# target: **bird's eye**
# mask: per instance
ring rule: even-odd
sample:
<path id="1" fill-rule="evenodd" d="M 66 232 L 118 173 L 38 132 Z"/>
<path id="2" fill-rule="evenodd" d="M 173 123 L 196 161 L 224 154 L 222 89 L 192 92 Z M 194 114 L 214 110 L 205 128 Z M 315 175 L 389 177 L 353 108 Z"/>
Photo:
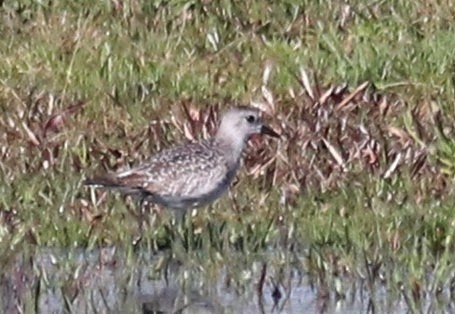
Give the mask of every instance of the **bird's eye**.
<path id="1" fill-rule="evenodd" d="M 247 122 L 249 123 L 253 123 L 257 120 L 256 119 L 254 115 L 248 115 L 246 118 Z"/>

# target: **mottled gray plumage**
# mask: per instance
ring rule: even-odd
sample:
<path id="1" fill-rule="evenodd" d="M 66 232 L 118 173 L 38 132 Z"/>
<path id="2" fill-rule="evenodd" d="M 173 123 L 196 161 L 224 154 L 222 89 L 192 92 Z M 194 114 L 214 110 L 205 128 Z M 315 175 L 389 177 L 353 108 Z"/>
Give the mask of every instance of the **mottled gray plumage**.
<path id="1" fill-rule="evenodd" d="M 134 168 L 91 179 L 85 181 L 85 185 L 95 185 L 119 189 L 122 193 L 137 195 L 143 200 L 154 203 L 160 204 L 173 209 L 186 209 L 204 205 L 213 202 L 227 190 L 239 167 L 241 156 L 248 138 L 253 134 L 265 134 L 277 137 L 275 132 L 263 124 L 259 116 L 259 112 L 256 108 L 238 107 L 228 111 L 223 115 L 216 135 L 210 139 L 166 149 L 158 153 Z"/>

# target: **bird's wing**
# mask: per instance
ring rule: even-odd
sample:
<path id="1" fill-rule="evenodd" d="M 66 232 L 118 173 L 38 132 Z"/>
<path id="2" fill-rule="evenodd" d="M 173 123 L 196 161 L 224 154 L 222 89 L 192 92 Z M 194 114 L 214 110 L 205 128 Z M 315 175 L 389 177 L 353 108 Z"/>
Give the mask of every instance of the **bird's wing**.
<path id="1" fill-rule="evenodd" d="M 220 155 L 211 150 L 206 148 L 202 143 L 195 143 L 184 146 L 180 146 L 163 151 L 155 155 L 147 161 L 140 165 L 134 168 L 116 173 L 115 176 L 117 184 L 130 189 L 136 189 L 140 191 L 163 196 L 175 196 L 187 198 L 197 197 L 209 193 L 226 179 L 226 175 L 228 171 L 227 166 Z"/>

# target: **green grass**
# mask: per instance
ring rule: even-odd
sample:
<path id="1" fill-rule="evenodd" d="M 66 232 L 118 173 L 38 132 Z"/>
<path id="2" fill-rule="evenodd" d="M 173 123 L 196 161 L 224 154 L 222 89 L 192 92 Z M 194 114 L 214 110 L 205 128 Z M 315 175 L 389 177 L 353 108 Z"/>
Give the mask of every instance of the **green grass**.
<path id="1" fill-rule="evenodd" d="M 282 141 L 265 141 L 261 157 L 253 157 L 260 148 L 252 148 L 246 163 L 248 171 L 275 158 L 256 178 L 242 171 L 232 193 L 208 209 L 203 209 L 180 229 L 175 229 L 167 216 L 152 219 L 143 232 L 139 250 L 169 250 L 173 256 L 214 269 L 228 265 L 231 272 L 264 258 L 267 251 L 319 278 L 320 286 L 334 287 L 338 273 L 351 278 L 368 278 L 373 283 L 382 282 L 397 295 L 415 290 L 416 285 L 431 292 L 454 276 L 450 253 L 454 248 L 453 176 L 455 167 L 453 79 L 455 40 L 451 1 L 350 2 L 350 15 L 343 19 L 346 8 L 341 2 L 311 1 L 284 1 L 274 4 L 259 0 L 246 3 L 165 1 L 133 2 L 5 1 L 0 8 L 0 147 L 0 253 L 6 262 L 24 250 L 32 252 L 38 247 L 91 248 L 113 245 L 128 248 L 140 232 L 132 203 L 114 195 L 95 205 L 101 194 L 81 187 L 83 177 L 126 165 L 185 137 L 176 127 L 189 123 L 182 111 L 182 103 L 196 112 L 213 105 L 218 110 L 234 104 L 265 100 L 261 88 L 265 84 L 273 97 L 276 114 L 268 118 L 283 135 Z M 309 87 L 317 99 L 330 87 L 348 84 L 349 90 L 318 105 L 308 95 L 300 69 L 308 73 Z M 353 108 L 332 110 L 365 80 L 372 84 L 352 100 Z M 365 127 L 374 143 L 371 154 L 362 149 L 355 154 L 362 142 L 361 126 Z M 53 114 L 63 116 L 63 122 L 46 125 Z M 404 158 L 397 169 L 390 168 L 399 152 Z M 411 295 L 409 307 L 417 310 L 421 301 Z M 268 81 L 263 83 L 263 72 L 270 64 L 272 71 Z M 345 162 L 343 172 L 336 158 L 337 152 Z M 381 99 L 387 104 L 387 113 L 380 112 Z M 427 283 L 428 272 L 433 273 L 434 283 Z M 283 205 L 283 190 L 291 190 Z M 348 120 L 346 129 L 341 129 L 343 118 Z M 75 112 L 64 112 L 74 104 Z M 317 110 L 326 110 L 327 118 Z"/>

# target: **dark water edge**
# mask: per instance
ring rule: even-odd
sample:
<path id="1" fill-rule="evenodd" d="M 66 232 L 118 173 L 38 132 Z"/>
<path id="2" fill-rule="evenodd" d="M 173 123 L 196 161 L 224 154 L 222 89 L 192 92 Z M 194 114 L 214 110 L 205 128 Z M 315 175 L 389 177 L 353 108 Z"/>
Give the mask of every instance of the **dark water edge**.
<path id="1" fill-rule="evenodd" d="M 284 269 L 284 280 L 279 280 L 272 274 L 277 274 L 276 268 L 261 261 L 256 261 L 242 269 L 229 269 L 229 265 L 217 270 L 205 270 L 197 265 L 186 266 L 184 262 L 172 259 L 163 254 L 155 255 L 144 253 L 133 256 L 113 247 L 100 250 L 82 250 L 42 249 L 32 256 L 26 254 L 17 256 L 10 264 L 5 266 L 1 279 L 1 291 L 0 308 L 2 313 L 219 313 L 405 313 L 411 310 L 403 298 L 390 295 L 384 286 L 376 285 L 374 297 L 359 280 L 347 279 L 351 281 L 341 297 L 335 287 L 320 288 L 307 274 L 295 269 Z M 439 300 L 429 299 L 421 303 L 423 312 L 450 312 L 454 309 L 449 297 L 442 296 Z M 234 272 L 238 274 L 235 283 L 230 274 Z M 241 285 L 237 279 L 244 277 Z"/>

